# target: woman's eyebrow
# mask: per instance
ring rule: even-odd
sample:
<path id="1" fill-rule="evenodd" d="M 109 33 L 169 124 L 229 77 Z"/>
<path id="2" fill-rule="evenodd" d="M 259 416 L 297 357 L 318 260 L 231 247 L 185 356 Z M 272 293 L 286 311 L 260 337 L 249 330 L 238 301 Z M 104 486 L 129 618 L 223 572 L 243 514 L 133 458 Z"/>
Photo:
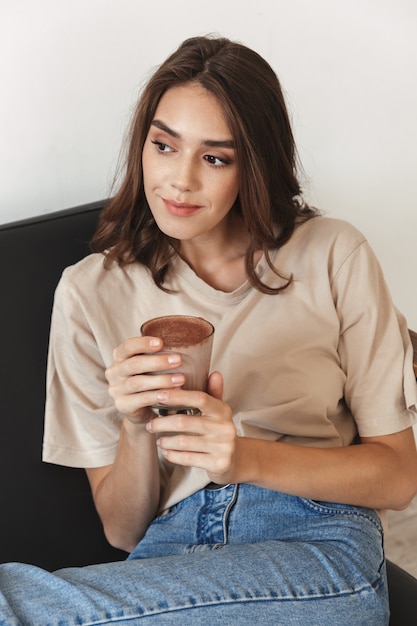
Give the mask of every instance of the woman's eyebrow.
<path id="1" fill-rule="evenodd" d="M 151 124 L 153 126 L 154 126 L 159 129 L 177 139 L 181 139 L 181 136 L 175 131 L 170 128 L 160 120 L 153 120 Z"/>
<path id="2" fill-rule="evenodd" d="M 235 145 L 234 141 L 230 139 L 226 140 L 216 140 L 206 139 L 201 141 L 201 145 L 209 147 L 214 147 L 235 149 Z M 171 136 L 176 139 L 181 139 L 181 135 L 169 127 L 163 122 L 157 119 L 152 121 L 151 125 L 170 135 Z"/>

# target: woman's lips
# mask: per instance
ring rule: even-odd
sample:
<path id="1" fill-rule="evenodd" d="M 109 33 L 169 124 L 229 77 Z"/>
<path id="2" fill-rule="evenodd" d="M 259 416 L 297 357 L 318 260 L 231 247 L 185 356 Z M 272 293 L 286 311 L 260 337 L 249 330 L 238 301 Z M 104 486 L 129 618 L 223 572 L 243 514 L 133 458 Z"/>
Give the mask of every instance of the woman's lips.
<path id="1" fill-rule="evenodd" d="M 168 212 L 175 216 L 182 217 L 187 217 L 192 215 L 198 211 L 202 207 L 194 204 L 178 202 L 168 199 L 163 199 L 163 202 Z"/>

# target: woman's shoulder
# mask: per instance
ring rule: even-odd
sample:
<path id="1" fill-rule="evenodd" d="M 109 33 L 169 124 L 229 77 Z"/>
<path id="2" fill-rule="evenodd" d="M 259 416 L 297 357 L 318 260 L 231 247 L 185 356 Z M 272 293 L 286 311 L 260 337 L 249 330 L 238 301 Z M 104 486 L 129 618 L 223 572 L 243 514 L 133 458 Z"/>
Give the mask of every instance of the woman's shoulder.
<path id="1" fill-rule="evenodd" d="M 89 286 L 97 283 L 98 280 L 102 280 L 106 275 L 108 271 L 105 267 L 105 254 L 99 253 L 93 253 L 88 255 L 79 261 L 73 264 L 68 266 L 64 269 L 60 280 L 60 284 L 64 284 L 69 288 L 72 284 L 76 287 L 85 286 Z M 114 275 L 115 269 L 112 267 L 109 271 Z"/>
<path id="2" fill-rule="evenodd" d="M 310 256 L 316 254 L 318 258 L 328 257 L 342 259 L 347 257 L 358 248 L 364 247 L 369 248 L 366 237 L 358 228 L 348 221 L 339 218 L 331 217 L 324 215 L 318 215 L 298 225 L 294 232 L 290 245 L 294 252 L 298 253 L 302 250 L 308 250 Z"/>
<path id="3" fill-rule="evenodd" d="M 370 258 L 373 254 L 365 236 L 361 231 L 348 221 L 338 218 L 323 215 L 319 215 L 297 225 L 292 237 L 278 253 L 275 263 L 280 267 L 288 267 L 290 272 L 299 274 L 310 273 L 314 267 L 319 271 L 325 267 L 327 274 L 334 275 L 342 267 L 347 260 L 356 257 L 356 253 L 362 253 L 361 258 Z"/>
<path id="4" fill-rule="evenodd" d="M 321 240 L 322 242 L 329 241 L 343 240 L 355 243 L 360 243 L 366 241 L 366 238 L 360 230 L 350 222 L 343 219 L 321 214 L 320 214 L 298 225 L 294 233 L 295 237 L 313 238 Z"/>
<path id="5" fill-rule="evenodd" d="M 93 271 L 101 271 L 104 265 L 105 258 L 105 254 L 101 253 L 91 253 L 77 262 L 66 267 L 63 273 L 66 277 L 71 277 L 80 275 L 85 273 L 87 274 Z"/>
<path id="6" fill-rule="evenodd" d="M 124 265 L 120 265 L 114 261 L 106 265 L 106 253 L 92 253 L 82 259 L 76 263 L 65 268 L 60 279 L 60 285 L 64 285 L 68 289 L 74 289 L 79 292 L 90 293 L 99 289 L 103 286 L 108 288 L 126 281 L 126 278 L 143 279 L 147 278 L 149 273 L 147 269 L 138 263 L 131 263 Z"/>

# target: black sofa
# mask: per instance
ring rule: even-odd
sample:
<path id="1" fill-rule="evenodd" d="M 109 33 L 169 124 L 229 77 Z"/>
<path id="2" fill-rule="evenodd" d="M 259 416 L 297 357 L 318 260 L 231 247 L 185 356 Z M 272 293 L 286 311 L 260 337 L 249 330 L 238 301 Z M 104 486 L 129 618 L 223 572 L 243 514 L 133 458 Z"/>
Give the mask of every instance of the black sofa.
<path id="1" fill-rule="evenodd" d="M 51 571 L 59 568 L 124 559 L 126 554 L 109 546 L 104 537 L 100 521 L 93 506 L 89 486 L 84 471 L 41 463 L 46 363 L 50 315 L 54 290 L 64 267 L 77 261 L 89 252 L 88 244 L 104 202 L 98 202 L 0 226 L 0 260 L 1 294 L 0 323 L 2 334 L 0 358 L 1 378 L 0 409 L 0 562 L 17 561 L 34 564 Z M 417 580 L 394 564 L 388 562 L 388 569 L 391 611 L 391 626 L 415 626 L 417 622 Z"/>

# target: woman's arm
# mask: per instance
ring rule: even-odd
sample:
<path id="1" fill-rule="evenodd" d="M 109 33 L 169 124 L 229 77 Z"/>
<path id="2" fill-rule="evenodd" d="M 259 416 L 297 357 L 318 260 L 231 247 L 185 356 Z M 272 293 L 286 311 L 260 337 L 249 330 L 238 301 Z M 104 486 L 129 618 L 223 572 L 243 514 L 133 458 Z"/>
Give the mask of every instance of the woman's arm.
<path id="1" fill-rule="evenodd" d="M 114 352 L 114 362 L 106 371 L 110 394 L 119 412 L 124 416 L 122 423 L 116 456 L 112 465 L 102 467 L 86 469 L 96 507 L 102 521 L 106 537 L 113 546 L 130 552 L 144 534 L 149 524 L 157 512 L 160 496 L 160 471 L 157 448 L 154 435 L 150 434 L 145 426 L 154 414 L 148 406 L 155 403 L 157 390 L 161 387 L 168 388 L 183 384 L 184 379 L 182 375 L 159 374 L 151 375 L 145 373 L 171 369 L 179 365 L 175 355 L 156 355 L 155 352 L 161 349 L 162 344 L 160 340 L 146 337 L 131 338 L 116 348 Z"/>
<path id="2" fill-rule="evenodd" d="M 316 448 L 250 438 L 239 438 L 233 425 L 230 408 L 221 401 L 222 385 L 221 376 L 217 373 L 210 378 L 212 398 L 206 394 L 200 394 L 196 397 L 181 400 L 199 407 L 203 413 L 202 417 L 178 415 L 166 419 L 154 418 L 146 427 L 154 433 L 166 431 L 182 433 L 174 437 L 160 437 L 158 444 L 168 460 L 182 465 L 199 467 L 207 470 L 210 480 L 218 483 L 245 482 L 315 500 L 340 502 L 377 509 L 391 508 L 401 509 L 406 507 L 417 491 L 417 452 L 412 428 L 391 435 L 364 438 L 360 444 L 335 448 Z M 178 394 L 193 393 L 177 390 L 164 392 L 160 397 L 160 402 L 180 401 Z"/>
<path id="3" fill-rule="evenodd" d="M 114 464 L 103 467 L 86 469 L 97 511 L 102 521 L 106 537 L 111 545 L 128 552 L 132 551 L 145 532 L 147 527 L 155 515 L 158 507 L 160 492 L 159 467 L 154 437 L 150 436 L 142 424 L 134 424 L 125 418 L 122 425 L 118 447 Z"/>
<path id="4" fill-rule="evenodd" d="M 247 461 L 244 466 L 245 481 L 268 488 L 275 489 L 315 500 L 331 501 L 378 509 L 405 509 L 417 492 L 417 456 L 413 432 L 410 428 L 398 433 L 381 437 L 365 438 L 360 444 L 346 447 L 319 449 L 275 442 L 242 439 L 236 445 L 236 455 L 252 459 L 249 467 Z"/>

